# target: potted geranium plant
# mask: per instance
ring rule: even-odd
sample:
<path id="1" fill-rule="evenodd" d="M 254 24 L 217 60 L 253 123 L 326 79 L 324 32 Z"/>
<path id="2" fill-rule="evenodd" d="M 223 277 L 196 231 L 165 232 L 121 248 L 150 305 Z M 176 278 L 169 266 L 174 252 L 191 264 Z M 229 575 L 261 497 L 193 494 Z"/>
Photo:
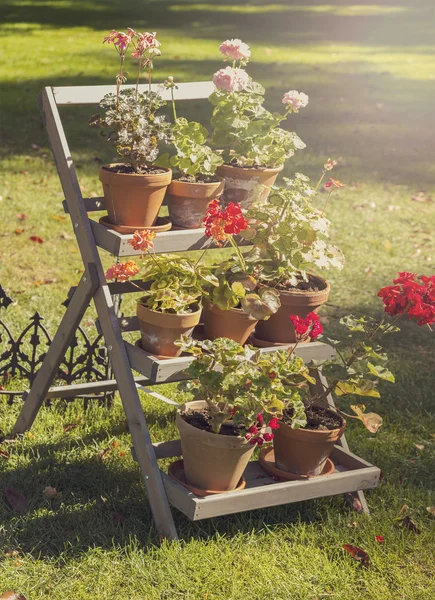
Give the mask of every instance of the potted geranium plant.
<path id="1" fill-rule="evenodd" d="M 292 474 L 314 476 L 324 473 L 325 464 L 335 444 L 344 432 L 346 422 L 343 417 L 360 419 L 370 432 L 376 433 L 382 424 L 382 419 L 377 413 L 367 412 L 363 404 L 350 405 L 353 415 L 343 411 L 342 398 L 355 396 L 379 398 L 378 379 L 394 382 L 394 376 L 386 366 L 387 357 L 379 343 L 380 338 L 389 333 L 398 331 L 397 322 L 404 314 L 416 321 L 419 326 L 430 325 L 435 322 L 435 276 L 428 277 L 402 272 L 393 282 L 392 286 L 383 287 L 377 295 L 382 298 L 385 310 L 380 318 L 345 316 L 340 321 L 347 331 L 342 342 L 326 338 L 336 349 L 336 357 L 319 365 L 310 365 L 310 374 L 321 368 L 323 373 L 329 376 L 330 384 L 314 387 L 300 384 L 299 378 L 289 377 L 286 383 L 290 389 L 295 389 L 303 401 L 305 417 L 301 419 L 300 413 L 295 413 L 290 400 L 284 408 L 274 438 L 274 461 L 277 468 Z M 290 315 L 299 339 L 305 335 L 317 338 L 323 331 L 317 315 L 313 312 L 304 319 L 296 315 Z M 335 410 L 328 406 L 328 397 L 332 392 L 340 398 L 340 406 Z M 294 347 L 289 356 L 290 363 L 294 359 Z M 263 455 L 263 466 L 269 466 Z"/>
<path id="2" fill-rule="evenodd" d="M 137 33 L 129 28 L 127 33 L 112 31 L 102 41 L 114 45 L 120 57 L 120 71 L 116 78 L 116 92 L 105 95 L 99 104 L 105 111 L 104 115 L 94 115 L 90 121 L 91 125 L 99 126 L 107 143 L 115 149 L 124 162 L 104 165 L 100 168 L 99 177 L 102 183 L 110 223 L 124 233 L 132 232 L 136 229 L 154 226 L 167 188 L 171 180 L 172 172 L 170 168 L 153 165 L 159 154 L 161 145 L 171 140 L 170 124 L 159 111 L 165 104 L 160 95 L 151 91 L 151 71 L 153 67 L 153 59 L 161 54 L 155 33 Z M 136 87 L 121 88 L 121 84 L 125 83 L 124 61 L 131 46 L 134 50 L 131 55 L 138 62 Z M 143 93 L 139 92 L 139 83 L 142 67 L 148 72 L 149 90 Z"/>
<path id="3" fill-rule="evenodd" d="M 164 154 L 158 160 L 158 164 L 169 166 L 174 169 L 174 175 L 165 197 L 171 221 L 176 228 L 197 228 L 201 227 L 209 203 L 222 195 L 224 184 L 223 178 L 216 175 L 216 169 L 223 163 L 223 159 L 206 144 L 208 133 L 207 129 L 199 123 L 177 116 L 174 95 L 174 91 L 177 87 L 172 76 L 168 78 L 163 85 L 171 91 L 174 122 L 172 129 L 172 139 L 175 150 L 175 154 Z"/>
<path id="4" fill-rule="evenodd" d="M 207 493 L 232 490 L 243 486 L 242 474 L 256 446 L 272 441 L 274 428 L 278 425 L 277 415 L 281 415 L 286 403 L 293 401 L 295 415 L 304 416 L 304 407 L 293 390 L 284 383 L 288 379 L 304 381 L 310 378 L 308 369 L 300 359 L 288 360 L 287 352 L 263 354 L 249 346 L 243 347 L 232 340 L 225 338 L 202 342 L 183 337 L 179 343 L 183 351 L 193 354 L 196 359 L 188 366 L 188 372 L 192 380 L 179 385 L 180 389 L 194 393 L 194 401 L 182 405 L 177 411 L 176 422 L 180 434 L 184 467 L 184 477 L 188 484 Z"/>
<path id="5" fill-rule="evenodd" d="M 270 112 L 263 106 L 265 90 L 260 84 L 253 81 L 243 67 L 248 63 L 251 53 L 248 45 L 237 39 L 223 41 L 219 49 L 225 60 L 231 61 L 232 65 L 218 71 L 214 74 L 213 79 L 216 89 L 209 98 L 214 107 L 211 123 L 213 129 L 211 141 L 215 147 L 221 149 L 224 164 L 217 169 L 217 174 L 225 178 L 226 183 L 224 197 L 226 202 L 239 202 L 245 208 L 253 202 L 265 200 L 278 174 L 282 170 L 285 159 L 293 156 L 296 150 L 305 148 L 305 145 L 296 134 L 278 127 L 290 113 L 296 113 L 308 104 L 308 95 L 292 90 L 286 93 L 281 101 L 286 107 L 284 114 Z"/>
<path id="6" fill-rule="evenodd" d="M 201 300 L 205 293 L 203 287 L 217 285 L 217 281 L 208 268 L 194 263 L 186 258 L 171 254 L 157 255 L 153 253 L 153 238 L 156 234 L 150 230 L 136 231 L 129 242 L 135 250 L 143 250 L 145 254 L 141 271 L 134 261 L 114 264 L 106 273 L 106 278 L 125 282 L 131 277 L 139 274 L 144 286 L 136 284 L 143 294 L 137 304 L 137 314 L 141 335 L 141 348 L 160 357 L 173 357 L 181 354 L 181 348 L 174 343 L 183 335 L 191 335 L 201 316 Z"/>
<path id="7" fill-rule="evenodd" d="M 248 265 L 241 250 L 234 239 L 234 235 L 239 234 L 247 228 L 248 224 L 239 204 L 229 203 L 224 210 L 217 199 L 210 203 L 204 222 L 206 236 L 210 237 L 220 246 L 227 242 L 231 244 L 234 254 L 230 259 L 215 266 L 214 274 L 218 281 L 218 285 L 211 286 L 207 289 L 208 295 L 204 302 L 203 316 L 205 336 L 209 339 L 227 337 L 232 339 L 240 344 L 244 344 L 260 319 L 267 319 L 279 309 L 279 293 L 272 288 L 259 282 L 254 275 L 255 269 L 252 264 Z"/>
<path id="8" fill-rule="evenodd" d="M 281 308 L 265 323 L 261 321 L 256 328 L 255 338 L 259 345 L 294 343 L 296 339 L 293 325 L 288 319 L 288 314 L 296 314 L 303 318 L 310 312 L 317 312 L 320 307 L 328 298 L 330 287 L 326 280 L 318 274 L 331 267 L 341 269 L 344 263 L 343 255 L 335 246 L 329 243 L 330 222 L 324 215 L 325 206 L 321 209 L 316 208 L 312 203 L 322 179 L 315 189 L 310 188 L 308 177 L 297 173 L 293 180 L 286 180 L 287 188 L 274 188 L 267 203 L 259 205 L 255 204 L 246 213 L 248 227 L 241 234 L 249 239 L 253 246 L 251 250 L 245 257 L 246 264 L 255 266 L 258 280 L 279 292 Z M 322 178 L 329 167 L 330 160 L 323 170 Z"/>

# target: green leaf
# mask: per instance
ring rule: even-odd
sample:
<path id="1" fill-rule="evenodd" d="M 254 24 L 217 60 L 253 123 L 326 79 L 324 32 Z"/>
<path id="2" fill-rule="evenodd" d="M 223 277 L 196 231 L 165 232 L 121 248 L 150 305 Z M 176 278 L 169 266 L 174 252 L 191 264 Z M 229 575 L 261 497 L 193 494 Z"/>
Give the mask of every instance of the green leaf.
<path id="1" fill-rule="evenodd" d="M 392 372 L 388 369 L 384 367 L 378 365 L 374 365 L 368 361 L 367 366 L 370 372 L 371 373 L 377 377 L 384 380 L 395 383 L 395 378 Z"/>
<path id="2" fill-rule="evenodd" d="M 245 289 L 242 283 L 238 281 L 232 283 L 231 288 L 232 292 L 239 298 L 244 298 L 245 296 Z"/>
<path id="3" fill-rule="evenodd" d="M 374 381 L 368 380 L 359 379 L 357 380 L 351 379 L 347 381 L 342 381 L 338 382 L 334 390 L 337 396 L 350 395 L 356 395 L 369 397 L 373 397 L 380 398 L 380 393 L 376 389 L 376 385 Z"/>

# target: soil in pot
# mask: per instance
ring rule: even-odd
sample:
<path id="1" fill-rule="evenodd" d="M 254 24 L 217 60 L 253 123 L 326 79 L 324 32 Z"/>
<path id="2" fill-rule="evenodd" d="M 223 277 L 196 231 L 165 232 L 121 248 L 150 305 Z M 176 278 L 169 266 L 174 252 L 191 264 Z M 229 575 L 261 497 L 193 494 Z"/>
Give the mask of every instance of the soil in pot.
<path id="1" fill-rule="evenodd" d="M 204 219 L 209 203 L 216 198 L 220 198 L 223 192 L 225 183 L 221 177 L 204 177 L 195 179 L 193 176 L 182 176 L 176 179 L 173 179 L 167 190 L 165 198 L 168 206 L 169 217 L 175 227 L 189 229 L 202 227 Z"/>
<path id="2" fill-rule="evenodd" d="M 205 338 L 212 340 L 222 337 L 226 337 L 235 341 L 242 345 L 246 342 L 258 322 L 257 320 L 251 317 L 240 308 L 235 308 L 227 310 L 222 310 L 218 307 L 208 302 L 204 302 L 203 310 L 204 334 Z"/>
<path id="3" fill-rule="evenodd" d="M 254 203 L 266 201 L 269 195 L 271 186 L 273 186 L 278 175 L 284 166 L 273 168 L 241 167 L 223 164 L 217 169 L 216 174 L 225 179 L 225 189 L 223 195 L 224 204 L 231 202 L 238 203 L 245 209 Z"/>
<path id="4" fill-rule="evenodd" d="M 175 357 L 180 355 L 183 350 L 174 344 L 180 338 L 182 334 L 188 335 L 192 335 L 195 326 L 199 324 L 201 313 L 201 309 L 198 305 L 192 306 L 192 313 L 177 314 L 164 313 L 150 309 L 139 301 L 137 305 L 137 314 L 141 335 L 141 348 L 153 354 L 169 357 Z"/>
<path id="5" fill-rule="evenodd" d="M 172 178 L 172 172 L 169 168 L 157 167 L 143 167 L 144 173 L 137 173 L 132 170 L 131 166 L 122 164 L 111 164 L 100 167 L 99 178 L 102 183 L 109 221 L 115 225 L 136 227 L 138 229 L 153 226 L 157 218 L 167 188 Z"/>
<path id="6" fill-rule="evenodd" d="M 259 321 L 255 333 L 255 337 L 266 342 L 279 343 L 296 343 L 295 329 L 289 318 L 290 315 L 296 315 L 304 318 L 311 312 L 317 313 L 320 308 L 328 299 L 330 290 L 330 286 L 326 280 L 317 276 L 309 275 L 309 282 L 302 281 L 295 287 L 281 285 L 273 286 L 279 291 L 281 305 L 277 312 L 271 315 L 267 321 Z"/>
<path id="7" fill-rule="evenodd" d="M 273 442 L 276 466 L 281 470 L 299 475 L 316 476 L 321 474 L 334 446 L 343 434 L 346 426 L 345 420 L 337 413 L 329 409 L 318 406 L 313 406 L 306 410 L 307 418 L 307 424 L 306 428 L 292 429 L 290 425 L 280 420 L 280 427 L 274 431 L 274 437 Z"/>
<path id="8" fill-rule="evenodd" d="M 176 415 L 176 424 L 180 434 L 184 466 L 184 473 L 187 483 L 203 490 L 230 491 L 236 488 L 253 453 L 255 446 L 251 445 L 232 425 L 224 426 L 219 434 L 212 432 L 208 422 L 207 405 L 205 401 L 196 401 L 187 403 L 181 406 Z"/>

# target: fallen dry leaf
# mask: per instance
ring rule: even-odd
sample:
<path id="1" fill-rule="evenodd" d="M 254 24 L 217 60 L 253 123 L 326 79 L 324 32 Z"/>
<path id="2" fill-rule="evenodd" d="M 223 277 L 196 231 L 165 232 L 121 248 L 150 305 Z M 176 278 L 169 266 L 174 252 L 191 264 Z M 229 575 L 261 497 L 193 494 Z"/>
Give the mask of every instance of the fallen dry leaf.
<path id="1" fill-rule="evenodd" d="M 37 287 L 43 285 L 47 285 L 55 283 L 57 280 L 57 279 L 53 277 L 54 278 L 46 278 L 43 280 L 35 281 L 33 284 L 33 286 Z"/>
<path id="2" fill-rule="evenodd" d="M 59 221 L 63 221 L 67 218 L 65 216 L 59 215 L 52 215 L 52 218 L 55 220 Z"/>
<path id="3" fill-rule="evenodd" d="M 0 600 L 26 600 L 25 596 L 16 592 L 10 591 L 6 592 L 0 596 Z"/>
<path id="4" fill-rule="evenodd" d="M 356 560 L 360 562 L 366 569 L 370 563 L 370 559 L 368 553 L 358 547 L 354 546 L 350 544 L 342 544 L 342 548 L 347 552 Z"/>
<path id="5" fill-rule="evenodd" d="M 16 216 L 16 217 L 18 220 L 22 221 L 28 218 L 28 216 L 24 213 L 18 213 Z"/>
<path id="6" fill-rule="evenodd" d="M 425 449 L 425 445 L 421 444 L 414 444 L 414 445 L 419 451 L 423 451 Z"/>
<path id="7" fill-rule="evenodd" d="M 5 556 L 7 558 L 21 558 L 20 553 L 16 550 L 11 550 L 13 549 L 6 551 Z"/>
<path id="8" fill-rule="evenodd" d="M 362 504 L 361 503 L 359 499 L 355 497 L 356 498 L 353 498 L 352 506 L 354 510 L 355 510 L 358 512 L 362 512 L 363 510 Z"/>
<path id="9" fill-rule="evenodd" d="M 6 451 L 1 448 L 0 449 L 0 457 L 6 460 L 10 459 L 9 458 L 9 454 Z"/>
<path id="10" fill-rule="evenodd" d="M 99 451 L 97 456 L 98 456 L 99 459 L 104 462 L 108 457 L 113 448 L 109 447 L 107 448 Z"/>
<path id="11" fill-rule="evenodd" d="M 406 516 L 400 521 L 403 527 L 404 527 L 408 529 L 414 533 L 418 535 L 422 532 L 421 531 L 416 525 L 412 518 L 410 516 Z"/>
<path id="12" fill-rule="evenodd" d="M 376 542 L 379 543 L 383 543 L 385 542 L 385 538 L 384 537 L 380 535 L 376 535 L 375 538 Z"/>
<path id="13" fill-rule="evenodd" d="M 66 233 L 62 233 L 58 236 L 59 239 L 70 240 L 74 237 Z"/>
<path id="14" fill-rule="evenodd" d="M 426 507 L 427 512 L 433 517 L 435 517 L 435 506 L 430 506 L 432 507 Z"/>
<path id="15" fill-rule="evenodd" d="M 37 236 L 32 236 L 28 239 L 31 241 L 35 243 L 41 244 L 43 243 L 43 239 L 41 237 Z"/>
<path id="16" fill-rule="evenodd" d="M 20 514 L 23 514 L 26 510 L 27 504 L 26 497 L 20 492 L 11 486 L 6 485 L 4 488 L 4 492 L 5 498 L 7 502 L 11 509 Z"/>
<path id="17" fill-rule="evenodd" d="M 62 499 L 62 492 L 58 492 L 56 488 L 57 487 L 48 486 L 44 488 L 43 493 L 44 498 L 49 499 L 54 499 L 58 500 Z"/>
<path id="18" fill-rule="evenodd" d="M 24 228 L 16 228 L 14 231 L 14 232 L 16 235 L 20 235 L 24 233 Z"/>
<path id="19" fill-rule="evenodd" d="M 426 195 L 426 192 L 422 191 L 412 196 L 411 200 L 416 202 L 423 203 L 432 203 L 433 201 L 431 197 Z"/>

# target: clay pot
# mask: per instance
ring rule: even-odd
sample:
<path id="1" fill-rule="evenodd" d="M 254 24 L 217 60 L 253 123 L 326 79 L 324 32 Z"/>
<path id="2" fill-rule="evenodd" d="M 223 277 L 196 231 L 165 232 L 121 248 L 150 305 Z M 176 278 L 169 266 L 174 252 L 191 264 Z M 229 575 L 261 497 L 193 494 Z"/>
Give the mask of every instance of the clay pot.
<path id="1" fill-rule="evenodd" d="M 184 466 L 184 475 L 187 483 L 203 490 L 227 491 L 234 490 L 238 485 L 245 469 L 253 453 L 255 447 L 242 437 L 217 434 L 196 428 L 184 421 L 181 414 L 190 411 L 207 408 L 207 404 L 204 400 L 185 403 L 177 410 L 176 419 L 176 425 L 180 434 L 181 443 Z"/>
<path id="2" fill-rule="evenodd" d="M 276 343 L 296 343 L 295 329 L 289 318 L 290 315 L 296 315 L 305 318 L 309 312 L 313 312 L 317 313 L 319 309 L 327 300 L 329 296 L 330 287 L 327 281 L 320 277 L 314 276 L 325 288 L 315 292 L 292 289 L 291 291 L 285 291 L 279 290 L 281 306 L 276 313 L 272 314 L 267 321 L 260 321 L 256 328 L 255 336 L 261 340 Z"/>
<path id="3" fill-rule="evenodd" d="M 116 163 L 101 166 L 99 173 L 99 178 L 102 183 L 108 216 L 111 223 L 116 225 L 137 227 L 139 229 L 152 226 L 155 224 L 167 188 L 173 175 L 171 169 L 163 168 L 164 172 L 154 174 L 118 173 L 107 169 L 111 167 L 117 167 Z"/>
<path id="4" fill-rule="evenodd" d="M 346 422 L 343 418 L 343 424 L 339 429 L 331 430 L 326 430 L 292 429 L 290 425 L 280 422 L 280 427 L 274 431 L 274 437 L 273 442 L 276 467 L 282 470 L 293 474 L 309 476 L 315 476 L 321 474 L 330 455 L 334 446 L 339 440 L 343 434 L 346 426 Z"/>
<path id="5" fill-rule="evenodd" d="M 199 228 L 203 226 L 203 222 L 209 203 L 222 195 L 225 183 L 223 179 L 219 177 L 219 181 L 210 183 L 191 183 L 178 180 L 173 180 L 169 186 L 165 197 L 167 204 L 169 213 L 169 217 L 174 226 L 188 229 Z"/>
<path id="6" fill-rule="evenodd" d="M 233 340 L 237 342 L 241 345 L 245 343 L 257 324 L 257 320 L 245 313 L 242 309 L 236 308 L 226 310 L 222 310 L 217 306 L 205 301 L 203 305 L 203 312 L 204 334 L 206 339 L 213 340 L 220 337 L 225 337 Z"/>
<path id="7" fill-rule="evenodd" d="M 241 204 L 242 208 L 246 209 L 254 203 L 266 201 L 269 195 L 271 186 L 273 186 L 277 177 L 283 166 L 275 168 L 264 168 L 238 167 L 227 165 L 222 165 L 216 169 L 216 175 L 225 178 L 225 189 L 223 195 L 223 199 L 225 204 L 232 202 Z"/>
<path id="8" fill-rule="evenodd" d="M 182 334 L 191 335 L 195 326 L 200 322 L 201 310 L 199 307 L 195 312 L 182 314 L 173 314 L 165 313 L 149 309 L 139 301 L 137 304 L 137 314 L 141 335 L 141 348 L 153 354 L 169 357 L 175 357 L 180 355 L 183 350 L 174 344 L 179 339 Z"/>

